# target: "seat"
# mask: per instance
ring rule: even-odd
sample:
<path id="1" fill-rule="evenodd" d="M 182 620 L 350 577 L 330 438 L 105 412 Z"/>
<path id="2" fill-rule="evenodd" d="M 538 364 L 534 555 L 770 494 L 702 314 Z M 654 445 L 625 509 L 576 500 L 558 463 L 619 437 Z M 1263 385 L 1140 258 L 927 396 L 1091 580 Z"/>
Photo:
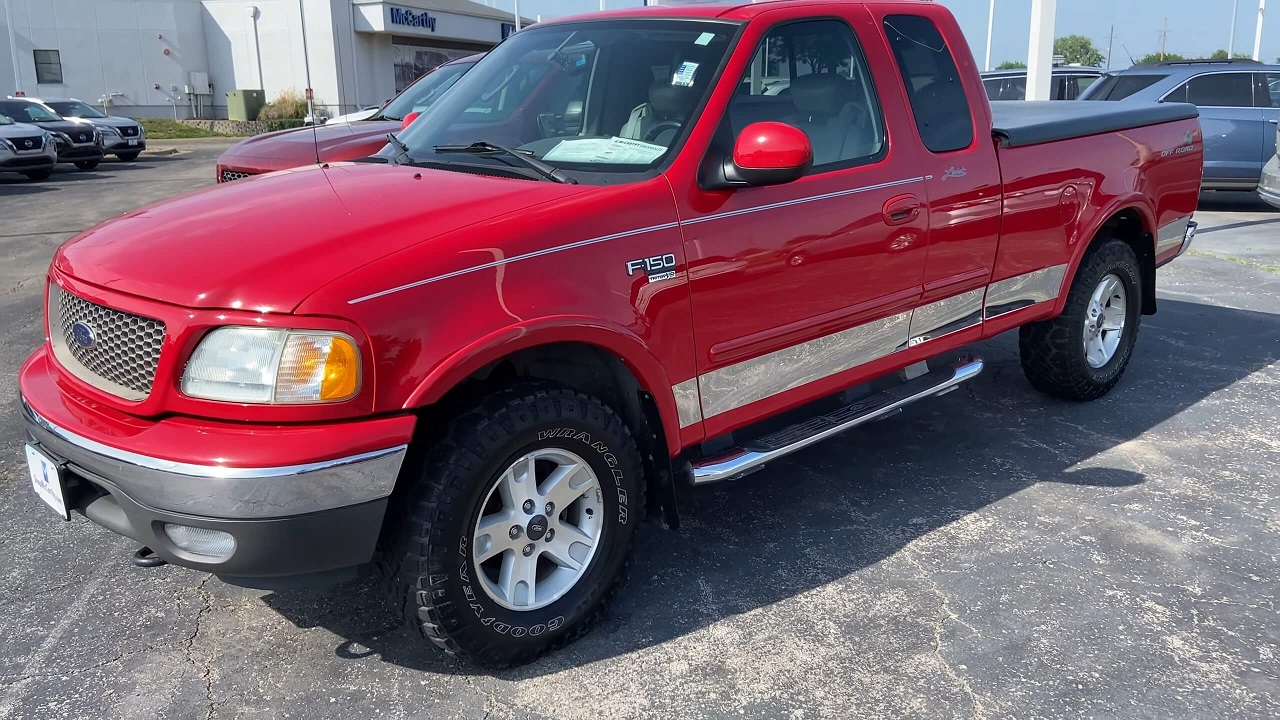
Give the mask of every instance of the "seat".
<path id="1" fill-rule="evenodd" d="M 648 102 L 636 107 L 632 112 L 628 121 L 619 134 L 623 138 L 633 139 L 666 146 L 670 144 L 689 117 L 698 98 L 697 92 L 694 87 L 675 85 L 668 79 L 654 81 L 648 88 Z"/>
<path id="2" fill-rule="evenodd" d="M 791 122 L 809 137 L 814 153 L 814 165 L 820 165 L 873 154 L 876 150 L 875 136 L 865 104 L 858 101 L 851 82 L 835 74 L 817 74 L 794 77 L 790 83 L 790 98 L 797 114 Z"/>

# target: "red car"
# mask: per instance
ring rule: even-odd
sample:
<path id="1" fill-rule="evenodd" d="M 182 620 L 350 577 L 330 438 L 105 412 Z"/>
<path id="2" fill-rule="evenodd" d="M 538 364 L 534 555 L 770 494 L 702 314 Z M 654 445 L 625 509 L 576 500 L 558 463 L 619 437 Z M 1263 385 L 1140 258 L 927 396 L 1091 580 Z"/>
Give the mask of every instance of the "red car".
<path id="1" fill-rule="evenodd" d="M 291 129 L 250 137 L 227 150 L 219 159 L 217 165 L 217 182 L 227 182 L 269 172 L 324 162 L 344 161 L 373 155 L 387 143 L 387 134 L 400 129 L 433 103 L 482 57 L 483 53 L 458 59 L 441 65 L 420 78 L 367 119 L 346 123 L 337 123 Z"/>
<path id="2" fill-rule="evenodd" d="M 1181 104 L 991 103 L 954 17 L 938 3 L 893 1 L 661 6 L 540 23 L 501 43 L 374 161 L 314 166 L 253 178 L 135 210 L 77 236 L 57 251 L 48 275 L 47 341 L 23 366 L 19 380 L 34 490 L 64 518 L 75 512 L 145 545 L 143 556 L 258 585 L 336 577 L 373 562 L 395 607 L 431 645 L 485 666 L 520 664 L 581 635 L 621 588 L 638 523 L 651 512 L 676 525 L 675 484 L 730 481 L 845 430 L 953 389 L 982 371 L 982 360 L 960 354 L 966 345 L 1017 328 L 1025 373 L 1033 386 L 1060 399 L 1093 400 L 1113 389 L 1130 362 L 1142 316 L 1156 312 L 1156 268 L 1185 252 L 1192 240 L 1204 145 L 1194 107 Z M 840 391 L 866 385 L 854 404 Z"/>

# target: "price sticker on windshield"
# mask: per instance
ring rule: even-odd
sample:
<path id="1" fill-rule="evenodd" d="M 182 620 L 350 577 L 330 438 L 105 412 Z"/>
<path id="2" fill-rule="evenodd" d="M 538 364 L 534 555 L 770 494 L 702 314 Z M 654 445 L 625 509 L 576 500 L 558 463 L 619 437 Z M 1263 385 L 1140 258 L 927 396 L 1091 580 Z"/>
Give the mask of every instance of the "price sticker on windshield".
<path id="1" fill-rule="evenodd" d="M 695 75 L 699 66 L 698 63 L 690 62 L 681 62 L 673 76 L 672 85 L 676 86 L 687 87 L 693 86 Z"/>

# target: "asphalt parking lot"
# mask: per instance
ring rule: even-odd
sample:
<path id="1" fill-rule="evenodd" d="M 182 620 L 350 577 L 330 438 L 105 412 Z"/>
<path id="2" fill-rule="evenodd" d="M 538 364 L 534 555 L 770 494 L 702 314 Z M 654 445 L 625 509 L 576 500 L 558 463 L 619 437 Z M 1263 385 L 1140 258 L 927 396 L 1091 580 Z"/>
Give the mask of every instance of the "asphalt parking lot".
<path id="1" fill-rule="evenodd" d="M 81 519 L 63 524 L 32 494 L 24 463 L 15 378 L 20 362 L 41 339 L 40 302 L 46 265 L 58 243 L 109 215 L 213 182 L 212 162 L 225 144 L 183 143 L 181 154 L 58 174 L 47 184 L 0 178 L 0 718 L 278 717 L 587 718 L 1059 717 L 1260 718 L 1280 716 L 1280 312 L 1280 215 L 1243 197 L 1204 201 L 1195 251 L 1160 271 L 1160 314 L 1144 319 L 1134 360 L 1116 392 L 1090 405 L 1064 404 L 1036 394 L 1022 377 L 1011 333 L 973 348 L 989 362 L 983 376 L 960 391 L 825 444 L 733 484 L 682 492 L 683 529 L 644 531 L 628 589 L 600 627 L 582 641 L 529 667 L 493 674 L 478 672 L 419 646 L 383 607 L 371 581 L 354 581 L 325 590 L 274 593 L 237 588 L 182 568 L 137 569 L 128 560 L 135 545 Z"/>

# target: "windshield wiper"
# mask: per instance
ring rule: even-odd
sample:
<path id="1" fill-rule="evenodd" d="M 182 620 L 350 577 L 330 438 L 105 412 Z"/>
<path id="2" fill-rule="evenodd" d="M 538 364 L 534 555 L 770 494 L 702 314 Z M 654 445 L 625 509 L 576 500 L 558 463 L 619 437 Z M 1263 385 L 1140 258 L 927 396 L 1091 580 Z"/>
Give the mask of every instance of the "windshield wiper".
<path id="1" fill-rule="evenodd" d="M 482 141 L 478 141 L 468 145 L 436 145 L 433 149 L 438 153 L 450 153 L 491 154 L 502 153 L 517 161 L 521 164 L 533 170 L 543 177 L 554 182 L 569 184 L 577 184 L 576 180 L 568 176 L 558 169 L 531 156 L 531 151 L 519 150 Z"/>
<path id="2" fill-rule="evenodd" d="M 409 153 L 409 147 L 393 133 L 388 133 L 387 138 L 389 142 L 395 149 L 397 153 L 391 158 L 391 163 L 396 165 L 411 164 L 413 160 Z"/>

